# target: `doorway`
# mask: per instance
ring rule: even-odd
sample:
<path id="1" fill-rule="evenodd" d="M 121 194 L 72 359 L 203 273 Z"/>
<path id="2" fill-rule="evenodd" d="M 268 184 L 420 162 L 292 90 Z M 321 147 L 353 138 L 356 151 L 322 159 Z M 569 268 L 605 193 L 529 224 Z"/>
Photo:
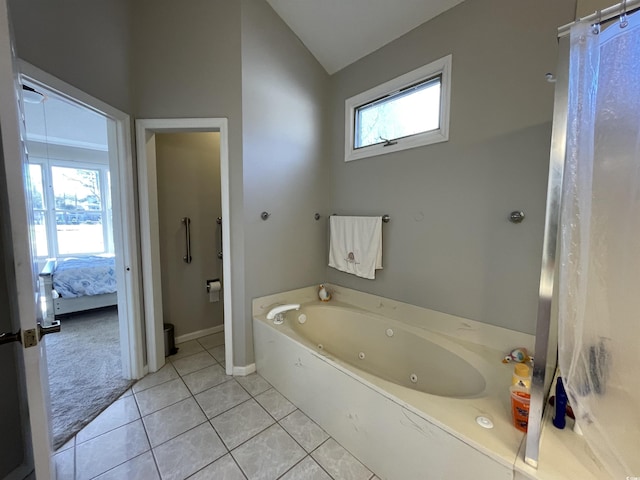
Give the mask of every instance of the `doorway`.
<path id="1" fill-rule="evenodd" d="M 228 148 L 227 119 L 157 119 L 153 120 L 137 120 L 136 125 L 137 141 L 141 237 L 142 244 L 147 246 L 142 253 L 145 318 L 154 320 L 146 323 L 146 332 L 149 371 L 156 371 L 164 365 L 165 357 L 163 324 L 187 316 L 180 312 L 180 305 L 191 303 L 182 295 L 173 295 L 183 290 L 195 290 L 201 318 L 183 323 L 176 333 L 183 342 L 216 332 L 216 310 L 223 315 L 226 374 L 233 374 L 233 360 L 231 298 L 231 271 L 230 264 Z M 195 198 L 196 184 L 188 179 L 193 167 L 181 162 L 188 150 L 195 150 L 198 143 L 205 145 L 204 150 L 218 150 L 219 176 L 213 175 L 209 185 L 201 184 L 205 200 L 198 202 Z M 184 205 L 194 214 L 176 208 L 165 194 L 167 189 L 177 189 L 184 181 L 189 187 L 182 194 L 175 192 L 177 197 L 194 197 L 185 199 L 191 206 Z M 190 226 L 194 234 L 202 227 L 190 221 L 197 215 L 204 215 L 197 222 L 206 225 L 201 238 L 192 237 L 194 250 L 188 253 Z M 196 268 L 187 261 L 196 251 L 196 242 L 206 264 Z M 199 269 L 203 273 L 192 276 L 193 286 L 181 289 L 182 276 Z M 207 289 L 210 280 L 215 287 L 217 280 L 222 286 L 221 292 L 213 291 L 210 299 Z M 213 198 L 205 199 L 214 192 L 219 196 L 220 210 L 215 207 Z M 180 158 L 164 158 L 166 153 L 180 151 Z M 166 299 L 173 296 L 182 297 L 173 305 Z M 218 216 L 217 211 L 221 211 L 219 224 L 214 224 Z M 221 257 L 221 270 L 217 258 L 219 253 Z"/>
<path id="2" fill-rule="evenodd" d="M 25 63 L 21 63 L 28 159 L 28 185 L 33 235 L 32 250 L 35 274 L 39 279 L 41 314 L 44 326 L 58 319 L 63 326 L 60 334 L 45 338 L 49 361 L 50 408 L 55 446 L 59 446 L 126 390 L 132 380 L 143 376 L 143 345 L 141 341 L 140 315 L 136 269 L 135 228 L 131 228 L 133 217 L 133 192 L 127 116 Z"/>

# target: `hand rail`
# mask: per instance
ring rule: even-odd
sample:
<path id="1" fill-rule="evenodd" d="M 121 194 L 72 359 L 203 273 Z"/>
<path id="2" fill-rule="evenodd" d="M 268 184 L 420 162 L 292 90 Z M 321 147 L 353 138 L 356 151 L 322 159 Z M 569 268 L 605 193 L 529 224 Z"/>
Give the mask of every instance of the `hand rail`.
<path id="1" fill-rule="evenodd" d="M 222 226 L 222 217 L 217 217 L 216 222 L 220 227 L 220 240 L 219 245 L 220 243 L 220 248 L 217 254 L 217 259 L 222 259 L 223 257 L 223 253 Z"/>
<path id="2" fill-rule="evenodd" d="M 190 227 L 191 219 L 188 217 L 184 217 L 180 220 L 185 226 L 185 231 L 186 251 L 186 255 L 183 256 L 183 260 L 188 264 L 192 262 L 191 250 L 190 239 Z"/>

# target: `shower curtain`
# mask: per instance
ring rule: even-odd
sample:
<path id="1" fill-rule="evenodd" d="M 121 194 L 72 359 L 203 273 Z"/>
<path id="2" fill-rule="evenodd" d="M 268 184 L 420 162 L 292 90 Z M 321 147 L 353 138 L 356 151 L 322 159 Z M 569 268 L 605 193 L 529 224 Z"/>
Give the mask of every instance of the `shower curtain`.
<path id="1" fill-rule="evenodd" d="M 559 285 L 559 366 L 576 419 L 592 451 L 615 479 L 640 477 L 640 14 L 627 16 L 628 25 L 617 21 L 601 32 L 598 27 L 579 23 L 571 29 L 571 38 L 567 146 L 562 200 Z"/>

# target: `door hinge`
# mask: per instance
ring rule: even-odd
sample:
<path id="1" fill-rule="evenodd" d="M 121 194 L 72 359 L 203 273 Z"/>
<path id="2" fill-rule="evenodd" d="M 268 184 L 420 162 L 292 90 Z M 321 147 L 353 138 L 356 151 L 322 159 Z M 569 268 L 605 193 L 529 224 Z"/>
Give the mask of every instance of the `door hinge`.
<path id="1" fill-rule="evenodd" d="M 36 346 L 38 342 L 36 331 L 36 329 L 28 329 L 23 332 L 23 344 L 25 348 Z"/>

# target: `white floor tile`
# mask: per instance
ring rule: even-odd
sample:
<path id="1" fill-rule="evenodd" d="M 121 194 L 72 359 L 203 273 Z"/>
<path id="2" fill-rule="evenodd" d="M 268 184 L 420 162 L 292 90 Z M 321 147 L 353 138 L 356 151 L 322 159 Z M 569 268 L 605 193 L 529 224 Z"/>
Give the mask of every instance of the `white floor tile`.
<path id="1" fill-rule="evenodd" d="M 83 443 L 78 444 L 76 448 L 76 479 L 81 480 L 89 479 L 103 473 L 120 464 L 149 450 L 149 444 L 141 420 L 137 420 Z"/>
<path id="2" fill-rule="evenodd" d="M 70 449 L 66 449 L 55 454 L 54 459 L 56 475 L 57 480 L 75 480 L 75 449 L 71 448 Z"/>
<path id="3" fill-rule="evenodd" d="M 173 361 L 174 367 L 179 374 L 183 376 L 196 371 L 215 364 L 218 362 L 206 351 L 201 352 Z"/>
<path id="4" fill-rule="evenodd" d="M 141 414 L 145 416 L 156 411 L 189 397 L 190 395 L 189 391 L 180 378 L 158 385 L 135 394 Z"/>
<path id="5" fill-rule="evenodd" d="M 129 396 L 117 400 L 107 408 L 90 423 L 78 433 L 76 439 L 77 443 L 81 443 L 91 439 L 97 436 L 134 421 L 140 418 L 140 414 L 135 400 L 133 396 Z"/>
<path id="6" fill-rule="evenodd" d="M 284 475 L 279 480 L 332 480 L 330 476 L 310 457 L 307 457 L 296 465 Z"/>
<path id="7" fill-rule="evenodd" d="M 212 419 L 211 422 L 214 427 L 224 442 L 228 449 L 232 449 L 244 442 L 274 423 L 273 419 L 255 400 L 251 399 Z"/>
<path id="8" fill-rule="evenodd" d="M 204 411 L 208 418 L 212 418 L 229 409 L 249 399 L 250 395 L 234 380 L 232 380 L 205 391 L 195 396 L 197 401 Z"/>
<path id="9" fill-rule="evenodd" d="M 296 407 L 277 391 L 272 388 L 254 397 L 256 400 L 270 414 L 277 420 L 279 420 L 296 410 Z"/>
<path id="10" fill-rule="evenodd" d="M 297 410 L 283 419 L 279 422 L 284 429 L 308 452 L 312 451 L 329 438 L 328 434 L 301 411 Z"/>
<path id="11" fill-rule="evenodd" d="M 207 422 L 153 449 L 154 455 L 163 480 L 181 480 L 198 471 L 228 452 L 210 424 Z"/>
<path id="12" fill-rule="evenodd" d="M 70 448 L 75 447 L 75 436 L 74 436 L 59 448 L 55 453 L 59 453 Z"/>
<path id="13" fill-rule="evenodd" d="M 224 332 L 220 332 L 203 337 L 196 339 L 201 344 L 203 348 L 207 349 L 211 349 L 218 346 L 224 346 L 225 340 Z"/>
<path id="14" fill-rule="evenodd" d="M 203 369 L 183 376 L 183 380 L 193 395 L 206 390 L 212 387 L 227 381 L 233 377 L 226 375 L 224 370 L 219 364 L 215 364 Z"/>
<path id="15" fill-rule="evenodd" d="M 126 397 L 133 395 L 133 391 L 132 388 L 130 388 L 126 390 L 119 398 L 123 398 Z"/>
<path id="16" fill-rule="evenodd" d="M 152 453 L 149 451 L 122 464 L 97 477 L 96 480 L 160 480 L 160 476 L 156 465 Z"/>
<path id="17" fill-rule="evenodd" d="M 230 454 L 227 454 L 190 477 L 189 480 L 246 480 L 246 478 Z"/>
<path id="18" fill-rule="evenodd" d="M 242 377 L 236 377 L 236 379 L 253 397 L 271 388 L 271 385 L 259 375 L 255 373 L 250 375 Z"/>
<path id="19" fill-rule="evenodd" d="M 373 474 L 368 469 L 332 438 L 330 438 L 310 455 L 336 480 L 369 480 Z"/>
<path id="20" fill-rule="evenodd" d="M 175 404 L 155 412 L 147 416 L 143 417 L 143 422 L 149 438 L 152 447 L 157 446 L 207 421 L 206 417 L 192 396 Z"/>
<path id="21" fill-rule="evenodd" d="M 226 358 L 225 356 L 226 350 L 224 345 L 220 345 L 220 346 L 209 348 L 208 351 L 218 362 L 224 362 Z"/>
<path id="22" fill-rule="evenodd" d="M 307 454 L 280 426 L 276 424 L 251 439 L 233 451 L 232 454 L 249 480 L 274 480 L 284 473 L 303 458 Z"/>
<path id="23" fill-rule="evenodd" d="M 167 362 L 161 369 L 156 372 L 148 374 L 133 385 L 132 389 L 134 393 L 137 393 L 147 389 L 161 384 L 179 377 L 179 376 L 172 364 Z"/>
<path id="24" fill-rule="evenodd" d="M 199 353 L 205 350 L 197 340 L 193 340 L 185 342 L 175 345 L 178 349 L 177 353 L 166 358 L 173 362 L 177 360 L 194 354 Z"/>

